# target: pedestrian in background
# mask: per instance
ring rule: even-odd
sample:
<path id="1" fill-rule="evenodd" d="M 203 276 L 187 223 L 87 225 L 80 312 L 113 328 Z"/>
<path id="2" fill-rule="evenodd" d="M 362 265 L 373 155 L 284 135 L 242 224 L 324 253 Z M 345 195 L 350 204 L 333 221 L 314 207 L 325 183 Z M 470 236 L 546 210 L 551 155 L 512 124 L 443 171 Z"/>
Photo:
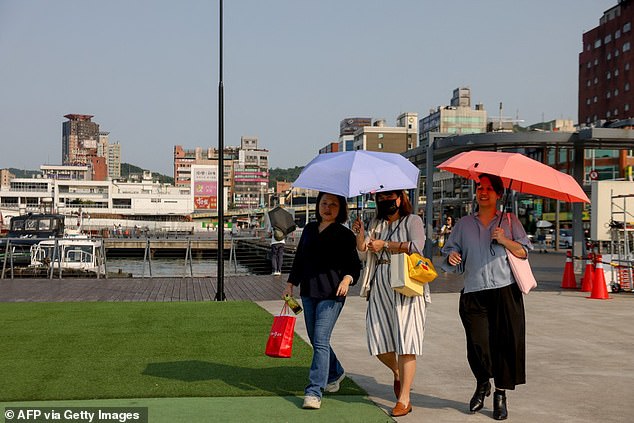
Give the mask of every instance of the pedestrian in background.
<path id="1" fill-rule="evenodd" d="M 471 370 L 476 379 L 477 385 L 469 405 L 470 412 L 475 413 L 484 406 L 485 398 L 491 394 L 490 378 L 494 380 L 493 417 L 497 420 L 507 419 L 506 390 L 514 390 L 516 385 L 525 384 L 525 313 L 522 294 L 514 278 L 507 259 L 507 253 L 525 259 L 532 246 L 518 218 L 514 214 L 499 212 L 497 203 L 504 191 L 502 180 L 495 175 L 481 174 L 477 185 L 476 198 L 478 209 L 475 213 L 460 219 L 453 230 L 442 251 L 446 259 L 442 266 L 445 271 L 462 273 L 465 285 L 460 294 L 459 312 L 466 335 L 467 357 Z"/>
<path id="2" fill-rule="evenodd" d="M 439 232 L 438 239 L 438 245 L 439 249 L 442 249 L 452 230 L 454 225 L 454 218 L 451 216 L 447 216 L 445 224 L 441 228 Z M 440 251 L 439 252 L 441 255 Z"/>
<path id="3" fill-rule="evenodd" d="M 331 335 L 344 304 L 350 285 L 355 284 L 359 277 L 361 266 L 356 250 L 354 234 L 344 224 L 348 219 L 348 211 L 346 199 L 341 196 L 320 192 L 317 197 L 317 221 L 308 223 L 303 230 L 298 245 L 286 288 L 281 296 L 292 296 L 294 286 L 299 286 L 308 336 L 313 347 L 313 355 L 309 375 L 309 383 L 306 387 L 303 408 L 310 409 L 319 409 L 321 405 L 322 392 L 337 392 L 345 376 L 345 372 L 330 344 Z"/>
<path id="4" fill-rule="evenodd" d="M 286 241 L 286 235 L 279 229 L 274 228 L 270 231 L 271 239 L 271 255 L 272 271 L 272 275 L 276 276 L 280 276 L 282 271 L 283 259 Z"/>

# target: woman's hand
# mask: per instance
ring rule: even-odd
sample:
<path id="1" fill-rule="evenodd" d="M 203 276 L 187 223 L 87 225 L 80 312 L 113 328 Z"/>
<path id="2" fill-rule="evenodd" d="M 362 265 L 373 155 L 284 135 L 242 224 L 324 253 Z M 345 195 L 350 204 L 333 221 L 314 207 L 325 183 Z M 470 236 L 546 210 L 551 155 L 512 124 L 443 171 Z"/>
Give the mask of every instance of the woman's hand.
<path id="1" fill-rule="evenodd" d="M 357 249 L 361 251 L 365 251 L 365 234 L 364 225 L 362 221 L 358 215 L 353 223 L 351 228 L 353 232 L 356 236 Z"/>
<path id="2" fill-rule="evenodd" d="M 292 297 L 293 295 L 293 284 L 289 282 L 284 290 L 282 294 L 282 300 L 287 295 Z"/>
<path id="3" fill-rule="evenodd" d="M 371 238 L 368 243 L 367 247 L 369 251 L 376 253 L 378 253 L 387 246 L 387 241 L 374 239 Z"/>
<path id="4" fill-rule="evenodd" d="M 456 266 L 462 262 L 461 254 L 455 251 L 453 251 L 449 253 L 447 261 L 452 266 Z"/>
<path id="5" fill-rule="evenodd" d="M 506 241 L 510 241 L 509 240 L 506 236 L 504 229 L 500 227 L 496 227 L 493 231 L 492 236 L 492 240 L 496 240 L 500 245 L 506 246 Z"/>
<path id="6" fill-rule="evenodd" d="M 336 296 L 340 297 L 341 296 L 346 296 L 348 292 L 350 283 L 352 282 L 352 277 L 347 275 L 343 277 L 343 279 L 339 284 L 337 289 Z"/>

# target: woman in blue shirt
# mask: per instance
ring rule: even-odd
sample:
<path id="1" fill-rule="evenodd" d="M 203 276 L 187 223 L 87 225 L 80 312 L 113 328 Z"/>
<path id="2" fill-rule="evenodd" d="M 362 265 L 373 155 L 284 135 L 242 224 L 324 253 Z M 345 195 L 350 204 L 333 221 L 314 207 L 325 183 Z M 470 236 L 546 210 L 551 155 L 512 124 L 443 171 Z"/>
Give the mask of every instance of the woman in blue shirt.
<path id="1" fill-rule="evenodd" d="M 334 326 L 343 307 L 349 286 L 355 284 L 359 277 L 361 265 L 356 249 L 356 239 L 352 231 L 342 225 L 349 219 L 346 199 L 341 196 L 320 192 L 317 197 L 317 221 L 306 224 L 299 242 L 286 288 L 282 295 L 292 295 L 294 286 L 299 286 L 307 332 L 313 348 L 313 356 L 309 374 L 309 383 L 306 387 L 303 408 L 317 409 L 321 406 L 322 391 L 335 393 L 346 375 L 329 342 Z"/>
<path id="2" fill-rule="evenodd" d="M 485 398 L 491 391 L 490 379 L 493 378 L 495 385 L 493 417 L 497 420 L 507 419 L 506 390 L 525 383 L 525 314 L 522 294 L 512 274 L 506 255 L 511 254 L 525 259 L 532 246 L 521 224 L 515 215 L 498 211 L 497 203 L 504 191 L 502 180 L 495 175 L 481 174 L 476 190 L 477 212 L 459 220 L 442 250 L 446 260 L 443 266 L 444 270 L 462 273 L 465 287 L 461 290 L 459 312 L 466 334 L 468 363 L 478 383 L 470 404 L 470 410 L 473 414 L 483 407 Z"/>

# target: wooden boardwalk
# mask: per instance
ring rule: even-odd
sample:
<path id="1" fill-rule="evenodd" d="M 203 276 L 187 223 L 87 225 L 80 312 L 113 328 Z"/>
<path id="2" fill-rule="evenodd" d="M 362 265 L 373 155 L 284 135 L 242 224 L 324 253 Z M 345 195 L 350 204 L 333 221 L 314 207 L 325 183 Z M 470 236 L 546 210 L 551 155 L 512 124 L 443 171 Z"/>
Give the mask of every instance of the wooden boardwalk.
<path id="1" fill-rule="evenodd" d="M 217 286 L 216 278 L 164 277 L 155 278 L 120 278 L 98 279 L 71 278 L 59 279 L 39 279 L 29 278 L 0 280 L 0 302 L 58 302 L 81 301 L 148 301 L 152 302 L 191 301 L 215 301 Z M 285 274 L 277 277 L 271 275 L 257 276 L 253 275 L 237 276 L 226 276 L 224 282 L 224 292 L 227 300 L 263 301 L 279 299 L 289 276 Z M 460 285 L 450 281 L 447 276 L 441 275 L 436 288 L 445 292 L 458 292 Z M 358 295 L 360 290 L 359 284 L 351 286 L 349 295 Z M 300 293 L 296 288 L 296 296 Z"/>
<path id="2" fill-rule="evenodd" d="M 217 285 L 215 277 L 156 277 L 154 278 L 119 278 L 97 279 L 70 278 L 60 279 L 41 279 L 29 278 L 0 280 L 0 302 L 56 302 L 79 301 L 148 301 L 152 302 L 191 301 L 215 301 Z M 226 276 L 224 282 L 224 292 L 227 300 L 264 301 L 280 299 L 288 277 L 287 273 L 281 276 L 263 275 Z M 559 290 L 565 257 L 562 253 L 556 254 L 531 254 L 531 263 L 536 277 L 539 283 L 538 290 Z M 433 257 L 440 276 L 430 285 L 432 293 L 451 292 L 459 292 L 462 287 L 461 279 L 455 275 L 440 273 L 438 257 Z M 358 295 L 360 288 L 359 284 L 351 287 L 349 295 Z M 296 289 L 296 296 L 300 292 Z"/>

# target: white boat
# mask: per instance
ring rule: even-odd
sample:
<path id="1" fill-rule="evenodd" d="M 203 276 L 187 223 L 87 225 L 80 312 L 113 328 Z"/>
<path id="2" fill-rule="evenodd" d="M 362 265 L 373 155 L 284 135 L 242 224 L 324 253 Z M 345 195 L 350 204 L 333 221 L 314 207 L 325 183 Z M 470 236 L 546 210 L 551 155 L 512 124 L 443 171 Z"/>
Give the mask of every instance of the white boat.
<path id="1" fill-rule="evenodd" d="M 44 240 L 36 244 L 31 247 L 31 267 L 41 267 L 52 268 L 55 273 L 61 268 L 62 274 L 83 275 L 87 274 L 100 275 L 105 275 L 105 266 L 102 247 L 102 240 L 98 238 L 90 238 L 84 235 L 79 235 L 71 237 L 56 239 Z"/>

